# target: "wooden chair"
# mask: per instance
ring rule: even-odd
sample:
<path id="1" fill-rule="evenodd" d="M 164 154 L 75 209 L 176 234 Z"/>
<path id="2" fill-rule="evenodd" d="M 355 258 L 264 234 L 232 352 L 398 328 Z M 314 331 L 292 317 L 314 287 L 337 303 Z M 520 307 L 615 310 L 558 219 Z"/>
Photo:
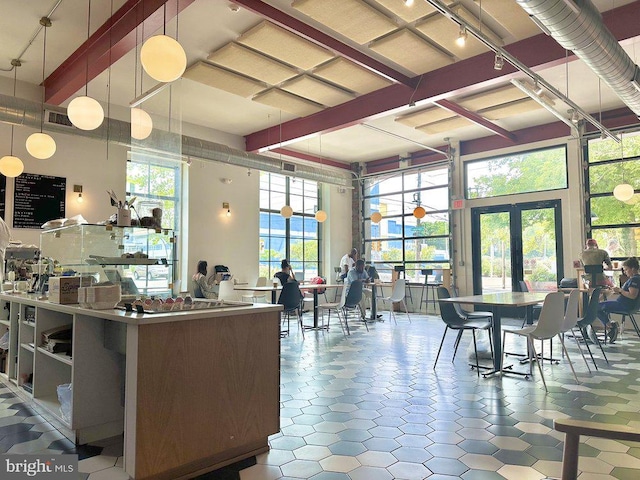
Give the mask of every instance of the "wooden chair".
<path id="1" fill-rule="evenodd" d="M 585 435 L 593 437 L 624 441 L 631 441 L 640 442 L 640 431 L 626 426 L 590 422 L 572 419 L 554 419 L 554 429 L 565 434 L 561 480 L 577 480 L 580 436 Z"/>

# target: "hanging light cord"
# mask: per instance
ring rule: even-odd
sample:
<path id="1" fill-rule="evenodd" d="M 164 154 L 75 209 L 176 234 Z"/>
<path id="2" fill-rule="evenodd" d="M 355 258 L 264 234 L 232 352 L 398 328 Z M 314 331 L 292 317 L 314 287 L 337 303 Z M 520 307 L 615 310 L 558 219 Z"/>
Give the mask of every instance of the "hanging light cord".
<path id="1" fill-rule="evenodd" d="M 16 59 L 11 62 L 14 67 L 15 67 L 14 72 L 14 80 L 13 97 L 16 98 L 17 75 L 17 67 L 21 66 L 21 63 L 19 59 Z M 11 139 L 10 148 L 11 156 L 13 156 L 13 152 L 14 132 L 14 125 L 15 124 L 11 123 Z"/>
<path id="2" fill-rule="evenodd" d="M 44 28 L 43 39 L 44 37 L 43 46 L 43 55 L 42 78 L 41 106 L 41 118 L 40 133 L 43 133 L 44 116 L 45 88 L 44 84 L 45 80 L 46 51 L 46 44 L 47 28 L 50 24 L 50 21 L 47 17 L 46 20 L 44 18 L 40 21 Z"/>
<path id="3" fill-rule="evenodd" d="M 88 11 L 87 32 L 87 40 L 91 39 L 90 38 L 90 30 L 91 8 L 91 0 L 89 0 L 88 3 Z M 85 92 L 85 96 L 88 96 L 89 71 L 89 57 L 87 54 L 86 67 L 86 77 Z"/>

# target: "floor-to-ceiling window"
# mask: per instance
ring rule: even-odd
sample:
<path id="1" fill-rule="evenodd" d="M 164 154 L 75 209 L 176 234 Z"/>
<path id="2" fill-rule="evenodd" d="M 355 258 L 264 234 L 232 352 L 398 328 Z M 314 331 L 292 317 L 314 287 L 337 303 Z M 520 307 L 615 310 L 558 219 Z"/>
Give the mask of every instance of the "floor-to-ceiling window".
<path id="1" fill-rule="evenodd" d="M 421 279 L 420 269 L 431 269 L 449 265 L 450 260 L 449 187 L 449 174 L 447 164 L 434 167 L 366 179 L 363 186 L 364 212 L 364 247 L 363 256 L 375 265 L 383 280 L 389 280 L 393 269 L 396 265 L 405 266 L 407 278 L 414 280 Z M 418 206 L 424 208 L 424 216 L 417 218 L 413 213 Z M 378 211 L 382 217 L 379 222 L 371 221 L 371 215 Z"/>
<path id="2" fill-rule="evenodd" d="M 614 188 L 621 184 L 630 184 L 636 192 L 640 189 L 640 132 L 622 134 L 621 144 L 609 139 L 594 138 L 587 142 L 586 153 L 589 167 L 586 172 L 587 201 L 586 205 L 588 236 L 596 239 L 600 248 L 606 249 L 614 260 L 623 260 L 629 257 L 638 255 L 640 242 L 640 194 L 636 193 L 628 200 L 622 201 L 614 197 Z"/>
<path id="3" fill-rule="evenodd" d="M 319 194 L 317 182 L 289 177 L 272 173 L 260 172 L 260 262 L 259 275 L 271 278 L 280 268 L 281 260 L 287 258 L 291 264 L 298 280 L 310 279 L 318 275 L 320 265 L 319 250 L 320 229 L 314 213 L 319 209 Z M 286 205 L 290 206 L 294 212 L 290 218 L 284 218 L 281 214 L 281 208 Z"/>

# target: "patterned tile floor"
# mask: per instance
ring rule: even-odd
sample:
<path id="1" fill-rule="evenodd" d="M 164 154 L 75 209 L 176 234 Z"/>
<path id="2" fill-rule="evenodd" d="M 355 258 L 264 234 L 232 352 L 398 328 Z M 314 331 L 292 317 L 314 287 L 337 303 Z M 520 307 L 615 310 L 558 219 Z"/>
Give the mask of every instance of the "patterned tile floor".
<path id="1" fill-rule="evenodd" d="M 370 326 L 370 333 L 357 324 L 347 339 L 336 325 L 329 333 L 307 332 L 305 340 L 297 332 L 282 340 L 281 381 L 281 432 L 270 438 L 271 451 L 247 462 L 199 477 L 203 480 L 249 480 L 302 479 L 322 480 L 449 479 L 489 480 L 494 479 L 531 480 L 560 477 L 563 436 L 552 429 L 553 418 L 570 417 L 640 427 L 640 340 L 628 329 L 616 344 L 605 347 L 610 365 L 597 355 L 598 371 L 589 372 L 573 343 L 567 342 L 581 383 L 576 384 L 565 360 L 556 365 L 543 363 L 549 392 L 545 392 L 536 369 L 532 380 L 510 375 L 486 379 L 476 376 L 465 361 L 471 334 L 465 334 L 455 362 L 451 363 L 454 335 L 449 333 L 436 371 L 433 364 L 444 326 L 436 316 L 414 315 L 410 324 L 404 315 L 398 315 L 398 325 L 384 321 Z M 0 388 L 0 450 L 11 453 L 79 452 L 81 479 L 116 480 L 128 478 L 121 469 L 122 440 L 118 438 L 89 447 L 76 447 L 5 388 Z M 640 444 L 589 438 L 581 445 L 580 480 L 640 479 Z M 507 351 L 524 351 L 524 343 L 519 339 L 509 340 Z M 558 342 L 553 343 L 554 356 L 560 359 Z M 525 371 L 529 367 L 515 363 L 518 370 Z"/>

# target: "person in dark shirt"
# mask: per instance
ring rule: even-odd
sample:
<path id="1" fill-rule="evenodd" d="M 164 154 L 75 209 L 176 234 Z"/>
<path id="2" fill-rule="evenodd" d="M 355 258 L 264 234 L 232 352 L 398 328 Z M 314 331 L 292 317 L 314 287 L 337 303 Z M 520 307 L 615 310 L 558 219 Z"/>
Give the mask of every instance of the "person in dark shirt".
<path id="1" fill-rule="evenodd" d="M 619 330 L 618 323 L 610 320 L 610 312 L 631 312 L 635 308 L 640 290 L 640 265 L 637 258 L 633 257 L 624 261 L 622 266 L 624 274 L 629 277 L 622 287 L 613 287 L 612 292 L 620 295 L 614 300 L 607 301 L 599 303 L 598 313 L 598 317 L 604 325 L 610 324 L 608 335 L 611 343 L 615 343 Z"/>
<path id="2" fill-rule="evenodd" d="M 281 285 L 283 285 L 290 281 L 296 281 L 295 276 L 291 267 L 287 259 L 283 259 L 281 262 L 281 271 L 278 272 L 273 276 L 279 280 Z"/>

